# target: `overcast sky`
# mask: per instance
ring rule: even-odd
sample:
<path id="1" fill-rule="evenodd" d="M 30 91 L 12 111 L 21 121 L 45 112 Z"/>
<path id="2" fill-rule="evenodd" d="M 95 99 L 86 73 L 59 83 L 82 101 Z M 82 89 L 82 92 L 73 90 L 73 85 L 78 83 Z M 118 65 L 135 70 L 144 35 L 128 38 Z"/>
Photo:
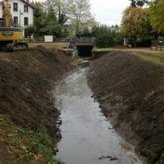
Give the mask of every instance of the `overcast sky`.
<path id="1" fill-rule="evenodd" d="M 117 24 L 119 25 L 120 24 L 123 10 L 130 4 L 130 1 L 128 0 L 90 0 L 91 7 L 92 13 L 95 17 L 97 22 L 98 22 L 102 24 L 114 25 Z M 45 1 L 43 0 L 37 0 L 40 1 Z"/>
<path id="2" fill-rule="evenodd" d="M 120 24 L 122 15 L 122 13 L 127 6 L 129 6 L 130 2 L 129 0 L 90 0 L 92 12 L 94 15 L 96 19 L 96 21 L 101 22 L 99 23 L 111 25 Z"/>

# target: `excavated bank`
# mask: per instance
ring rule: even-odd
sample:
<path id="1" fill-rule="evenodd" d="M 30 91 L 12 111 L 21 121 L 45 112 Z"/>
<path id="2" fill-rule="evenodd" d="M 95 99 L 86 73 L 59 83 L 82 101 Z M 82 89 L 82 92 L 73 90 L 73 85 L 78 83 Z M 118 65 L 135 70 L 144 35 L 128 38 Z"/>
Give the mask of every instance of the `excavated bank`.
<path id="1" fill-rule="evenodd" d="M 164 146 L 164 83 L 164 68 L 154 65 L 148 62 L 144 61 L 137 57 L 129 53 L 125 52 L 113 52 L 93 61 L 88 78 L 89 84 L 94 93 L 94 97 L 99 101 L 105 114 L 112 122 L 114 127 L 129 141 L 136 146 L 136 150 L 143 156 L 147 159 L 149 164 L 158 162 L 162 164 L 163 160 Z"/>
<path id="2" fill-rule="evenodd" d="M 11 119 L 15 126 L 20 127 L 26 131 L 31 131 L 38 132 L 42 129 L 46 129 L 47 133 L 51 138 L 54 144 L 56 144 L 60 138 L 60 133 L 58 132 L 57 121 L 59 113 L 54 105 L 54 101 L 53 97 L 51 93 L 51 86 L 61 78 L 66 73 L 73 68 L 71 62 L 71 58 L 62 52 L 54 50 L 48 50 L 42 47 L 22 51 L 18 51 L 13 53 L 0 53 L 0 104 L 1 126 L 4 125 L 4 118 L 1 117 L 5 115 L 10 119 Z M 2 126 L 0 132 L 5 135 L 5 126 Z M 1 140 L 5 143 L 4 138 L 0 138 Z M 1 153 L 0 159 L 4 157 Z M 5 147 L 3 142 L 2 146 Z M 7 159 L 7 157 L 4 158 Z"/>

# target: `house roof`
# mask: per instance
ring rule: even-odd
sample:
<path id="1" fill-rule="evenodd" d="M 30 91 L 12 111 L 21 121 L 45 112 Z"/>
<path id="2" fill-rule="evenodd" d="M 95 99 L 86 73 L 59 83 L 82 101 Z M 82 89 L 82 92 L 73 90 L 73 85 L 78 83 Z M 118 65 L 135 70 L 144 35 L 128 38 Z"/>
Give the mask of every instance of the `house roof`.
<path id="1" fill-rule="evenodd" d="M 19 0 L 21 1 L 29 6 L 34 9 L 36 8 L 28 1 L 26 0 Z M 4 0 L 0 0 L 0 5 L 3 1 Z"/>
<path id="2" fill-rule="evenodd" d="M 35 8 L 29 1 L 25 0 L 20 0 L 32 8 L 35 9 Z"/>

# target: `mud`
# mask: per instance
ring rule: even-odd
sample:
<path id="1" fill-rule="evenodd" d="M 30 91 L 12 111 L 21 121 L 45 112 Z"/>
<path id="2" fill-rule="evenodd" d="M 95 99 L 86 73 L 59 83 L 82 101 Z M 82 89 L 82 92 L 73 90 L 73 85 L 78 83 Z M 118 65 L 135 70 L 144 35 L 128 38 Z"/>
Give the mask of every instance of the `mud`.
<path id="1" fill-rule="evenodd" d="M 35 48 L 24 51 L 20 51 L 12 53 L 0 53 L 0 114 L 8 116 L 16 125 L 25 129 L 36 131 L 44 125 L 47 129 L 48 133 L 51 137 L 54 144 L 56 144 L 60 137 L 56 123 L 59 115 L 60 114 L 54 105 L 54 99 L 51 94 L 50 91 L 52 87 L 51 84 L 56 82 L 66 74 L 70 70 L 73 68 L 71 64 L 71 59 L 63 53 L 55 50 L 48 50 L 44 48 L 40 47 L 41 48 Z"/>
<path id="2" fill-rule="evenodd" d="M 153 164 L 161 160 L 161 164 L 164 162 L 162 158 L 164 151 L 164 84 L 164 68 L 158 66 L 142 60 L 135 56 L 129 53 L 125 52 L 113 52 L 93 61 L 89 76 L 88 77 L 89 85 L 94 93 L 94 97 L 99 101 L 104 112 L 107 117 L 112 123 L 115 129 L 125 138 L 136 147 L 136 151 L 140 154 L 147 159 L 147 164 Z"/>

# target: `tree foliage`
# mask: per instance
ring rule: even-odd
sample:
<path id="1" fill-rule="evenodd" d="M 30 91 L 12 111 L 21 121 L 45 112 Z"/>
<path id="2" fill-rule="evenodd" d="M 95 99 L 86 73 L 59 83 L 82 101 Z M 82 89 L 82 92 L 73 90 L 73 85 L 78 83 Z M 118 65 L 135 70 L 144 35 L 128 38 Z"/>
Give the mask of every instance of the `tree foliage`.
<path id="1" fill-rule="evenodd" d="M 35 33 L 35 29 L 34 26 L 30 26 L 26 28 L 25 31 L 25 37 L 28 38 L 29 36 L 29 38 Z"/>
<path id="2" fill-rule="evenodd" d="M 68 15 L 69 11 L 71 8 L 72 0 L 48 0 L 43 3 L 44 5 L 44 9 L 46 12 L 53 9 L 54 13 L 56 16 L 57 20 L 60 25 L 64 25 L 68 19 Z"/>
<path id="3" fill-rule="evenodd" d="M 44 3 L 44 7 L 45 11 L 48 11 L 53 8 L 55 13 L 57 17 L 58 23 L 63 26 L 64 24 L 68 24 L 70 30 L 68 31 L 73 31 L 74 33 L 78 33 L 84 30 L 86 27 L 91 25 L 94 21 L 93 17 L 91 16 L 90 9 L 90 5 L 89 0 L 48 0 Z"/>
<path id="4" fill-rule="evenodd" d="M 38 39 L 39 39 L 39 37 L 41 34 L 41 30 L 45 25 L 45 18 L 46 20 L 45 13 L 43 11 L 43 5 L 41 3 L 37 2 L 34 4 L 33 5 L 35 6 L 34 15 L 34 30 L 35 28 L 34 32 L 34 36 Z"/>
<path id="5" fill-rule="evenodd" d="M 122 43 L 122 37 L 120 33 L 120 29 L 118 25 L 113 26 L 99 25 L 101 26 L 97 26 L 93 28 L 93 34 L 96 38 L 96 46 L 99 47 L 108 47 L 117 45 L 121 45 Z"/>
<path id="6" fill-rule="evenodd" d="M 151 3 L 151 1 L 149 0 L 130 0 L 131 4 L 129 5 L 132 7 L 143 7 L 145 5 L 150 5 Z"/>
<path id="7" fill-rule="evenodd" d="M 35 6 L 34 17 L 34 25 L 33 29 L 32 27 L 26 29 L 26 35 L 30 36 L 32 32 L 34 35 L 34 37 L 38 39 L 44 35 L 54 35 L 55 37 L 66 36 L 68 33 L 73 34 L 78 34 L 83 33 L 83 31 L 87 29 L 91 30 L 91 27 L 95 26 L 95 22 L 90 12 L 90 7 L 89 0 L 48 0 L 42 3 L 38 2 L 33 2 L 34 8 Z"/>
<path id="8" fill-rule="evenodd" d="M 164 35 L 164 0 L 156 0 L 153 4 L 150 9 L 150 16 L 151 24 L 154 30 L 155 31 L 160 34 Z"/>
<path id="9" fill-rule="evenodd" d="M 151 29 L 149 15 L 150 15 L 149 10 L 150 9 L 144 8 L 128 7 L 124 12 L 122 19 L 121 27 L 121 31 L 124 35 L 126 37 L 135 37 L 133 38 L 147 36 L 150 34 Z"/>
<path id="10" fill-rule="evenodd" d="M 72 30 L 76 32 L 76 34 L 80 33 L 81 32 L 87 27 L 95 25 L 94 23 L 95 23 L 94 19 L 91 14 L 90 9 L 90 5 L 89 0 L 73 0 L 72 3 L 72 9 L 69 14 L 70 19 L 72 26 Z"/>

